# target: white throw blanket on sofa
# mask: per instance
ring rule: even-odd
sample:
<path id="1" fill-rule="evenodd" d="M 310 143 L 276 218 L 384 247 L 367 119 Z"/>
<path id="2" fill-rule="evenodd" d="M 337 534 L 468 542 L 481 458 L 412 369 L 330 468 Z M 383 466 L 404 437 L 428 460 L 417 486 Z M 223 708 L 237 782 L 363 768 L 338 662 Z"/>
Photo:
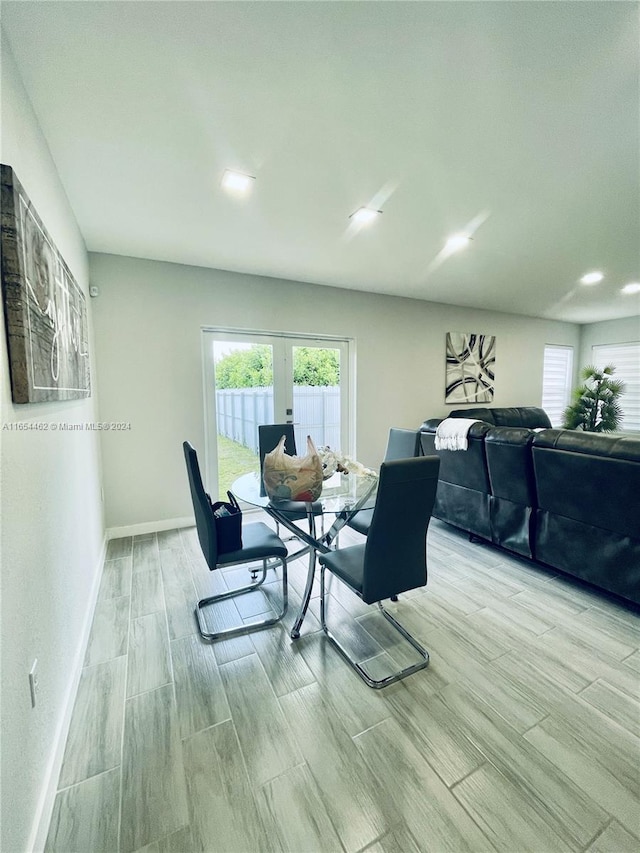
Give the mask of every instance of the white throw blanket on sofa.
<path id="1" fill-rule="evenodd" d="M 436 429 L 435 444 L 435 450 L 467 450 L 468 446 L 468 433 L 471 426 L 475 423 L 480 422 L 476 419 L 454 418 L 445 418 Z"/>

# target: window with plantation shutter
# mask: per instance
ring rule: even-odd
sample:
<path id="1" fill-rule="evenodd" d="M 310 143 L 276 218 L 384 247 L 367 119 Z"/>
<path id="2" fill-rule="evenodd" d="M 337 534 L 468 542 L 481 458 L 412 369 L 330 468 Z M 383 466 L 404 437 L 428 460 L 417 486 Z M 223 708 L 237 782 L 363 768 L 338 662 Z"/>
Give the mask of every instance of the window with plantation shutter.
<path id="1" fill-rule="evenodd" d="M 545 345 L 544 353 L 542 407 L 547 413 L 554 427 L 562 427 L 563 414 L 570 401 L 572 382 L 573 358 L 573 348 L 566 346 Z"/>
<path id="2" fill-rule="evenodd" d="M 640 431 L 640 341 L 622 344 L 598 345 L 592 347 L 592 358 L 594 365 L 601 369 L 608 365 L 612 365 L 616 368 L 613 378 L 622 380 L 625 384 L 625 390 L 619 399 L 623 412 L 623 417 L 620 429 L 624 431 Z"/>

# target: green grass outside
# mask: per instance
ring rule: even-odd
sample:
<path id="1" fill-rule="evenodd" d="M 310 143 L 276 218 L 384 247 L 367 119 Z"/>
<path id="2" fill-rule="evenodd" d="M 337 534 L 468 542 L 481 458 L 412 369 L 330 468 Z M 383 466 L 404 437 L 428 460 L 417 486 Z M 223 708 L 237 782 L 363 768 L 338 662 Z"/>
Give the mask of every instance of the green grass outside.
<path id="1" fill-rule="evenodd" d="M 218 500 L 227 499 L 227 490 L 230 490 L 233 481 L 243 474 L 252 471 L 258 472 L 259 468 L 259 457 L 249 449 L 225 437 L 218 434 L 217 438 L 218 444 L 218 472 L 219 494 Z"/>

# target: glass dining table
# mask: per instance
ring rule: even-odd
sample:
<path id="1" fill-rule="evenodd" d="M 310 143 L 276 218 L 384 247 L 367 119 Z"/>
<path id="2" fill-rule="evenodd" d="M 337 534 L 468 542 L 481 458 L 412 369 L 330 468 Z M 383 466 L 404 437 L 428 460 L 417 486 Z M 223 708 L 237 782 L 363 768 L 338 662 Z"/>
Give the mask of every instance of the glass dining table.
<path id="1" fill-rule="evenodd" d="M 359 510 L 372 508 L 375 504 L 378 482 L 377 474 L 359 475 L 348 473 L 336 473 L 323 482 L 322 494 L 316 503 L 296 502 L 296 515 L 291 515 L 291 501 L 273 501 L 264 493 L 261 475 L 257 473 L 248 473 L 235 480 L 231 487 L 231 491 L 239 501 L 262 509 L 284 527 L 290 531 L 303 543 L 301 548 L 289 556 L 289 561 L 308 555 L 308 573 L 300 611 L 291 630 L 291 639 L 299 639 L 300 629 L 307 611 L 314 581 L 317 552 L 326 553 L 334 548 L 338 533 Z M 335 514 L 335 519 L 326 532 L 317 533 L 316 518 Z M 296 524 L 296 520 L 304 520 L 305 516 L 300 513 L 306 513 L 306 531 L 304 526 Z"/>

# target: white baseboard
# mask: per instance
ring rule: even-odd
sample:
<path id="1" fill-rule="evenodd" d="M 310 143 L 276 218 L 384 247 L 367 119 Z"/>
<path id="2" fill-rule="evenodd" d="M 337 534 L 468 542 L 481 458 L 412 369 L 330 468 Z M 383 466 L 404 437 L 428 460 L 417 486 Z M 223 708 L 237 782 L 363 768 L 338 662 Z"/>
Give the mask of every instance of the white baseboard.
<path id="1" fill-rule="evenodd" d="M 192 516 L 173 519 L 141 523 L 133 525 L 109 528 L 106 533 L 108 540 L 157 532 L 179 528 L 195 526 L 195 518 Z"/>
<path id="2" fill-rule="evenodd" d="M 33 821 L 27 850 L 31 853 L 41 853 L 44 849 L 57 791 L 57 785 L 61 769 L 67 739 L 93 620 L 106 555 L 107 539 L 106 534 L 103 540 L 97 568 L 76 653 L 64 703 L 64 708 L 58 723 L 42 789 Z"/>
<path id="3" fill-rule="evenodd" d="M 138 536 L 162 531 L 195 526 L 195 518 L 191 516 L 189 517 L 184 517 L 117 527 L 107 529 L 106 536 L 108 540 L 132 536 Z M 263 511 L 259 508 L 248 507 L 242 510 L 244 515 L 253 519 L 254 514 L 256 516 Z"/>

